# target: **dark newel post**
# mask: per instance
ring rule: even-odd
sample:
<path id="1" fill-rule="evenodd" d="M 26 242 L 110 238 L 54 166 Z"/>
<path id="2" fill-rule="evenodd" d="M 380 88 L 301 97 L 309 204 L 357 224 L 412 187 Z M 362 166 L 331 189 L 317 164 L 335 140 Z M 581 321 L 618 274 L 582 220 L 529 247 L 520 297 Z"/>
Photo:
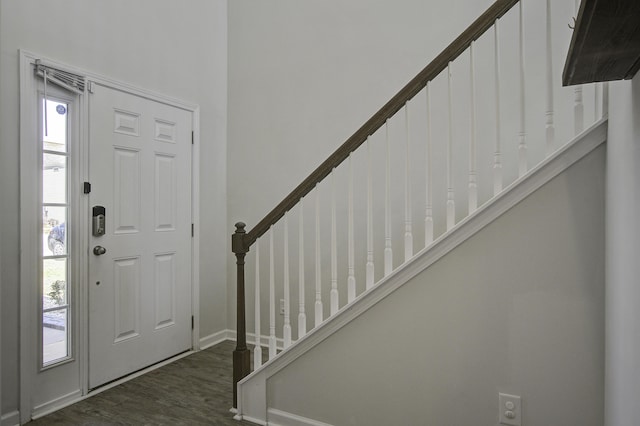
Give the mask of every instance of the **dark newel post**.
<path id="1" fill-rule="evenodd" d="M 236 230 L 232 237 L 232 250 L 235 254 L 237 259 L 237 343 L 236 348 L 233 353 L 233 407 L 237 409 L 237 383 L 250 373 L 250 352 L 247 347 L 246 340 L 245 307 L 244 272 L 245 256 L 249 249 L 245 244 L 246 231 L 245 230 L 245 223 L 239 222 L 236 225 Z"/>

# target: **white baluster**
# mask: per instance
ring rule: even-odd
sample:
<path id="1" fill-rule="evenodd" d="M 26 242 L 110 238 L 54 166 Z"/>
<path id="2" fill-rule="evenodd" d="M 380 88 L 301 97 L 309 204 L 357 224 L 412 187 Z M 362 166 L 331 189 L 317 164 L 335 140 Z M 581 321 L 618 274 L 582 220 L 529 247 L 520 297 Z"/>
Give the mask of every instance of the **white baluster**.
<path id="1" fill-rule="evenodd" d="M 602 88 L 602 117 L 606 119 L 609 115 L 609 84 L 608 82 L 604 82 Z"/>
<path id="2" fill-rule="evenodd" d="M 595 83 L 594 90 L 594 112 L 595 118 L 594 122 L 600 120 L 602 117 L 602 91 L 603 83 Z"/>
<path id="3" fill-rule="evenodd" d="M 447 230 L 449 230 L 455 226 L 455 205 L 453 179 L 453 110 L 452 105 L 453 101 L 452 92 L 452 83 L 451 62 L 449 62 L 447 67 L 448 83 L 448 132 L 447 155 L 447 202 L 446 206 L 447 216 Z"/>
<path id="4" fill-rule="evenodd" d="M 524 29 L 524 13 L 523 6 L 524 0 L 521 0 L 519 4 L 519 43 L 520 47 L 519 51 L 520 57 L 520 126 L 518 152 L 519 164 L 519 177 L 522 177 L 526 173 L 528 168 L 526 134 L 526 112 L 525 105 L 526 90 L 525 86 L 526 82 L 525 73 L 525 58 Z"/>
<path id="5" fill-rule="evenodd" d="M 386 161 L 385 172 L 386 176 L 385 187 L 385 236 L 384 259 L 384 275 L 387 276 L 392 272 L 393 266 L 393 258 L 391 234 L 391 220 L 390 216 L 391 212 L 390 207 L 390 161 L 390 145 L 388 119 L 385 124 L 386 140 Z"/>
<path id="6" fill-rule="evenodd" d="M 335 169 L 333 169 L 331 173 L 332 196 L 331 205 L 331 279 L 330 302 L 330 315 L 332 316 L 338 311 L 339 307 L 338 278 L 337 280 L 337 242 L 336 207 L 336 192 Z"/>
<path id="7" fill-rule="evenodd" d="M 260 311 L 261 304 L 260 295 L 260 272 L 259 239 L 255 241 L 255 260 L 256 264 L 255 271 L 255 335 L 254 358 L 254 370 L 258 369 L 262 364 L 261 332 Z"/>
<path id="8" fill-rule="evenodd" d="M 276 338 L 276 330 L 275 313 L 276 309 L 275 294 L 275 278 L 274 255 L 274 248 L 273 227 L 271 227 L 269 231 L 270 255 L 270 271 L 269 290 L 270 312 L 270 324 L 269 347 L 269 359 L 271 359 L 277 355 Z"/>
<path id="9" fill-rule="evenodd" d="M 321 295 L 321 254 L 320 231 L 320 198 L 318 185 L 316 184 L 315 192 L 316 194 L 315 229 L 315 306 L 315 327 L 317 327 L 323 322 L 323 305 Z"/>
<path id="10" fill-rule="evenodd" d="M 551 9 L 551 1 L 547 0 L 546 3 L 546 126 L 546 152 L 549 156 L 553 151 L 555 142 L 554 113 L 553 74 L 552 51 Z"/>
<path id="11" fill-rule="evenodd" d="M 304 209 L 303 204 L 303 199 L 300 199 L 299 208 L 299 274 L 299 278 L 298 282 L 299 286 L 299 303 L 298 326 L 298 339 L 302 338 L 306 333 L 306 323 L 305 300 L 305 276 L 304 265 L 305 261 L 304 250 L 304 232 L 303 213 Z"/>
<path id="12" fill-rule="evenodd" d="M 367 137 L 367 219 L 367 252 L 366 275 L 366 280 L 365 284 L 367 290 L 374 286 L 374 274 L 375 270 L 374 265 L 373 226 L 373 196 L 372 173 L 372 156 L 370 139 Z"/>
<path id="13" fill-rule="evenodd" d="M 576 136 L 583 131 L 584 127 L 584 116 L 583 93 L 583 89 L 582 85 L 577 85 L 574 89 L 575 93 L 574 108 L 574 130 Z"/>
<path id="14" fill-rule="evenodd" d="M 470 113 L 471 117 L 470 130 L 469 157 L 469 171 L 468 194 L 468 208 L 469 214 L 473 213 L 477 208 L 477 191 L 476 150 L 476 104 L 475 99 L 476 95 L 475 86 L 475 72 L 474 49 L 474 41 L 472 41 L 470 45 L 470 90 L 471 94 L 470 99 Z"/>
<path id="15" fill-rule="evenodd" d="M 412 258 L 413 254 L 412 218 L 411 211 L 412 205 L 411 201 L 410 168 L 411 161 L 410 152 L 410 136 L 409 113 L 408 101 L 405 105 L 406 146 L 405 167 L 405 226 L 404 241 L 405 263 Z"/>
<path id="16" fill-rule="evenodd" d="M 283 273 L 284 277 L 284 323 L 283 327 L 284 349 L 288 348 L 292 344 L 290 318 L 290 297 L 289 262 L 289 252 L 288 229 L 288 214 L 285 212 L 284 219 L 284 269 Z"/>
<path id="17" fill-rule="evenodd" d="M 574 89 L 574 131 L 576 136 L 583 131 L 584 127 L 584 116 L 583 93 L 583 85 L 576 85 Z M 580 3 L 579 0 L 575 0 L 575 7 L 576 17 L 578 12 Z"/>
<path id="18" fill-rule="evenodd" d="M 493 168 L 494 172 L 494 196 L 498 194 L 502 191 L 502 175 L 501 152 L 501 124 L 500 91 L 500 60 L 499 37 L 499 21 L 496 19 L 494 26 L 495 44 L 495 79 L 496 113 L 496 137 L 494 157 L 494 164 Z"/>
<path id="19" fill-rule="evenodd" d="M 349 304 L 355 299 L 356 291 L 355 266 L 354 228 L 353 185 L 353 175 L 352 154 L 350 152 L 348 162 L 349 179 L 348 188 L 348 270 L 347 291 L 348 291 L 347 298 Z"/>
<path id="20" fill-rule="evenodd" d="M 425 156 L 425 186 L 426 190 L 425 203 L 425 247 L 429 246 L 433 241 L 433 232 L 434 228 L 433 223 L 432 196 L 432 163 L 431 159 L 432 137 L 431 114 L 430 82 L 427 82 L 426 89 L 427 128 Z"/>

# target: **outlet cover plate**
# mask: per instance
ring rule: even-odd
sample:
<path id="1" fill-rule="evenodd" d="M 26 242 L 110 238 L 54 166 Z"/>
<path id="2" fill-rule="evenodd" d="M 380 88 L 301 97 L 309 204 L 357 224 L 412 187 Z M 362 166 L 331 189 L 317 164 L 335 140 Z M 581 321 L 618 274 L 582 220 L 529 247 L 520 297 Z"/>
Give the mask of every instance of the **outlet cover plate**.
<path id="1" fill-rule="evenodd" d="M 514 395 L 499 393 L 499 424 L 513 426 L 522 426 L 522 419 L 521 397 Z"/>

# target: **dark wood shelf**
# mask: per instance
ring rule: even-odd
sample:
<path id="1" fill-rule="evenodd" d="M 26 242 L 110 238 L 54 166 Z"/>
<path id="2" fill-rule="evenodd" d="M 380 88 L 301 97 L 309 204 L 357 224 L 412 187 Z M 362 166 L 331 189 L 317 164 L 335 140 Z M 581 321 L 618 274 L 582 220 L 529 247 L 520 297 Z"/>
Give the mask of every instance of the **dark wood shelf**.
<path id="1" fill-rule="evenodd" d="M 629 79 L 633 77 L 640 66 L 640 0 L 582 0 L 579 10 L 563 74 L 563 86 L 595 82 Z"/>

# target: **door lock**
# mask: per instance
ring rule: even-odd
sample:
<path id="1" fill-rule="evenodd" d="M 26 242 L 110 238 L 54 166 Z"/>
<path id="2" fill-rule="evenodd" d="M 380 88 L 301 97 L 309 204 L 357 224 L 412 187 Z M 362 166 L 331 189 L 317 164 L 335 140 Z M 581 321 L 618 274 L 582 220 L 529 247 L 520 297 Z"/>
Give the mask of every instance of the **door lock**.
<path id="1" fill-rule="evenodd" d="M 94 255 L 99 256 L 105 254 L 107 250 L 103 247 L 98 245 L 93 248 L 93 251 Z"/>
<path id="2" fill-rule="evenodd" d="M 106 230 L 105 227 L 105 208 L 102 206 L 94 206 L 92 214 L 92 236 L 98 237 L 104 235 Z"/>

